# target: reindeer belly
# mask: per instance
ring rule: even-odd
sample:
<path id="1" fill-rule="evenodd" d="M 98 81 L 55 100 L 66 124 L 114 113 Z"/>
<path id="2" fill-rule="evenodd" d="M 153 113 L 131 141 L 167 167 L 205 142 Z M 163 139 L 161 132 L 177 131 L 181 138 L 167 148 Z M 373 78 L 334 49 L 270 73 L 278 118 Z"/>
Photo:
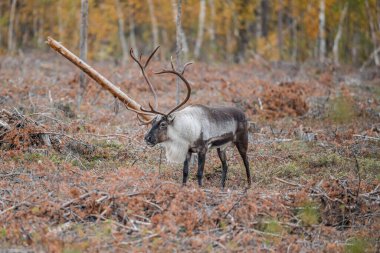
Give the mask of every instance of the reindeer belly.
<path id="1" fill-rule="evenodd" d="M 207 141 L 207 147 L 210 148 L 219 148 L 223 149 L 230 145 L 234 140 L 235 142 L 235 135 L 232 133 L 227 133 L 217 137 L 211 138 Z"/>

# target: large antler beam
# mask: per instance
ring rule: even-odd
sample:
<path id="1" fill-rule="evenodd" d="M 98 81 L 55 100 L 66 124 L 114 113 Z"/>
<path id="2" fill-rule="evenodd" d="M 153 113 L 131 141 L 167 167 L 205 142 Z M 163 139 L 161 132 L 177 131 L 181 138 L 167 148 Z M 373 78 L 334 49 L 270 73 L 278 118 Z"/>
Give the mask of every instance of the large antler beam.
<path id="1" fill-rule="evenodd" d="M 140 109 L 142 106 L 123 92 L 116 86 L 93 68 L 70 51 L 61 44 L 52 38 L 48 36 L 46 43 L 53 49 L 70 61 L 76 66 L 86 73 L 90 77 L 97 83 L 107 90 L 113 95 L 118 98 L 121 102 L 125 104 L 127 108 L 139 114 L 143 120 L 150 121 L 153 116 L 140 111 Z"/>

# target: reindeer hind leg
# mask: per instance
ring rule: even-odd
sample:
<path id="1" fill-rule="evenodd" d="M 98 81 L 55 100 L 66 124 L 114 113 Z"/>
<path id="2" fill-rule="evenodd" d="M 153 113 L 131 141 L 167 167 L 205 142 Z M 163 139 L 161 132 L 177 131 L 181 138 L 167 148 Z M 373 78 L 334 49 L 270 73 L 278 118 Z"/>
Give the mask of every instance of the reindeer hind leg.
<path id="1" fill-rule="evenodd" d="M 244 133 L 244 134 L 240 140 L 238 140 L 235 144 L 242 159 L 246 170 L 246 174 L 248 183 L 248 187 L 252 186 L 251 185 L 251 178 L 249 164 L 247 155 L 248 145 L 248 133 Z"/>

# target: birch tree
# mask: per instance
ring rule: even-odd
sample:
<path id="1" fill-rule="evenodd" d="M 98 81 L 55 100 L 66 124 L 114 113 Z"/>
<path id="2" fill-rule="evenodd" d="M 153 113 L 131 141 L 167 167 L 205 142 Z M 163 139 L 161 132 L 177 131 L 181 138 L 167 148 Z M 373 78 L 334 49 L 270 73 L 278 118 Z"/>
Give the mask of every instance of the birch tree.
<path id="1" fill-rule="evenodd" d="M 135 28 L 134 13 L 134 5 L 132 2 L 129 7 L 129 12 L 128 19 L 130 27 L 129 38 L 130 36 L 130 42 L 131 46 L 136 54 L 137 55 L 139 54 L 136 42 Z"/>
<path id="2" fill-rule="evenodd" d="M 178 12 L 183 10 L 181 10 L 182 1 L 180 0 L 178 0 L 178 4 L 176 1 L 177 0 L 172 0 L 172 7 L 174 16 L 174 20 L 176 23 L 176 31 L 177 35 L 175 36 L 179 36 L 180 49 L 183 53 L 183 55 L 185 60 L 187 59 L 187 55 L 189 51 L 189 49 L 185 33 L 184 33 L 182 25 L 180 19 L 178 24 L 178 16 L 181 17 L 181 13 Z"/>
<path id="3" fill-rule="evenodd" d="M 115 0 L 117 14 L 118 24 L 118 34 L 121 47 L 122 51 L 122 65 L 125 65 L 128 61 L 128 49 L 127 42 L 125 38 L 124 21 L 124 16 L 122 11 L 122 7 L 119 0 Z"/>
<path id="4" fill-rule="evenodd" d="M 200 7 L 199 14 L 198 29 L 197 38 L 195 46 L 194 53 L 195 58 L 199 58 L 199 56 L 202 44 L 204 31 L 204 27 L 206 12 L 206 1 L 204 0 L 200 0 Z"/>
<path id="5" fill-rule="evenodd" d="M 378 46 L 377 40 L 377 36 L 373 18 L 370 7 L 368 1 L 369 0 L 365 0 L 366 10 L 367 10 L 368 20 L 370 28 L 370 32 L 373 45 L 374 49 L 373 50 L 374 53 L 373 56 L 375 63 L 376 66 L 380 66 L 380 59 L 379 55 L 376 51 Z"/>
<path id="6" fill-rule="evenodd" d="M 210 15 L 208 29 L 209 34 L 210 38 L 210 40 L 212 43 L 213 44 L 215 40 L 215 19 L 216 13 L 215 8 L 215 4 L 214 0 L 208 0 L 208 2 L 210 10 Z"/>
<path id="7" fill-rule="evenodd" d="M 10 52 L 14 51 L 15 47 L 14 42 L 14 25 L 16 9 L 17 0 L 12 0 L 10 13 L 10 17 L 8 31 L 8 51 Z"/>
<path id="8" fill-rule="evenodd" d="M 348 7 L 348 2 L 346 2 L 342 10 L 339 21 L 338 30 L 334 40 L 333 49 L 334 64 L 337 66 L 339 66 L 340 65 L 339 60 L 339 44 L 342 34 L 342 30 L 345 17 L 347 13 Z"/>
<path id="9" fill-rule="evenodd" d="M 183 33 L 181 24 L 182 0 L 178 0 L 177 6 L 176 17 L 176 66 L 177 70 L 181 70 L 181 61 L 180 56 L 181 50 L 183 45 L 182 44 L 183 36 L 181 36 Z M 176 90 L 176 103 L 178 106 L 180 99 L 180 90 L 181 92 L 180 85 L 180 81 L 178 77 L 177 76 L 176 85 L 177 83 Z"/>
<path id="10" fill-rule="evenodd" d="M 148 4 L 150 17 L 151 23 L 152 32 L 153 38 L 153 48 L 157 47 L 159 44 L 159 35 L 157 21 L 155 14 L 154 2 L 151 0 L 147 0 Z"/>
<path id="11" fill-rule="evenodd" d="M 87 38 L 88 34 L 87 29 L 88 31 L 88 0 L 81 0 L 81 14 L 80 35 L 80 57 L 83 61 L 87 61 Z M 86 90 L 87 83 L 87 79 L 84 72 L 80 72 L 80 89 L 77 102 L 78 109 L 82 101 L 84 94 Z"/>
<path id="12" fill-rule="evenodd" d="M 325 0 L 320 0 L 319 17 L 319 39 L 318 37 L 319 44 L 319 60 L 322 64 L 325 61 L 326 49 L 325 27 Z"/>
<path id="13" fill-rule="evenodd" d="M 278 0 L 279 7 L 278 14 L 278 41 L 279 59 L 282 60 L 283 58 L 283 36 L 282 32 L 283 28 L 283 0 Z"/>

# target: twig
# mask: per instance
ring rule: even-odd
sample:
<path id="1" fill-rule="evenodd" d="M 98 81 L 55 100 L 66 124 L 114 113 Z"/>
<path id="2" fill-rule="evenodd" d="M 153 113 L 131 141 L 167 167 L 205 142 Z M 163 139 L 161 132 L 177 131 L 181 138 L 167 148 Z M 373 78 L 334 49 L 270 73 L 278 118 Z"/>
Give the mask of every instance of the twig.
<path id="1" fill-rule="evenodd" d="M 68 207 L 68 206 L 77 201 L 86 198 L 92 194 L 98 192 L 95 190 L 93 191 L 91 191 L 81 195 L 77 198 L 73 199 L 69 201 L 68 201 L 61 206 L 61 209 Z"/>
<path id="2" fill-rule="evenodd" d="M 365 140 L 373 140 L 380 141 L 380 138 L 373 137 L 364 135 L 354 134 L 353 137 L 359 137 L 364 139 Z"/>
<path id="3" fill-rule="evenodd" d="M 10 211 L 23 205 L 30 205 L 30 203 L 28 202 L 23 201 L 23 202 L 17 204 L 10 207 L 6 209 L 1 212 L 0 211 L 0 215 L 2 215 L 9 211 Z"/>
<path id="4" fill-rule="evenodd" d="M 356 155 L 354 155 L 355 161 L 355 166 L 358 178 L 358 186 L 356 194 L 356 203 L 358 203 L 359 193 L 360 193 L 361 179 L 360 169 L 358 161 Z"/>
<path id="5" fill-rule="evenodd" d="M 299 184 L 287 181 L 286 181 L 283 179 L 276 177 L 273 178 L 278 181 L 292 186 L 299 187 L 304 187 L 304 185 Z"/>
<path id="6" fill-rule="evenodd" d="M 135 240 L 126 242 L 124 241 L 119 244 L 123 245 L 126 245 L 138 243 L 142 242 L 144 240 L 153 238 L 159 236 L 159 234 L 153 234 L 148 236 L 147 236 L 140 239 Z"/>
<path id="7" fill-rule="evenodd" d="M 130 138 L 126 135 L 120 134 L 110 134 L 104 135 L 89 133 L 80 133 L 80 135 L 86 135 L 98 137 L 105 138 L 111 137 L 115 137 Z"/>
<path id="8" fill-rule="evenodd" d="M 147 200 L 142 200 L 145 202 L 155 207 L 161 211 L 163 211 L 163 209 L 158 205 L 152 202 Z"/>
<path id="9" fill-rule="evenodd" d="M 159 164 L 158 170 L 159 176 L 160 178 L 161 174 L 161 168 L 162 158 L 163 148 L 160 148 Z"/>

